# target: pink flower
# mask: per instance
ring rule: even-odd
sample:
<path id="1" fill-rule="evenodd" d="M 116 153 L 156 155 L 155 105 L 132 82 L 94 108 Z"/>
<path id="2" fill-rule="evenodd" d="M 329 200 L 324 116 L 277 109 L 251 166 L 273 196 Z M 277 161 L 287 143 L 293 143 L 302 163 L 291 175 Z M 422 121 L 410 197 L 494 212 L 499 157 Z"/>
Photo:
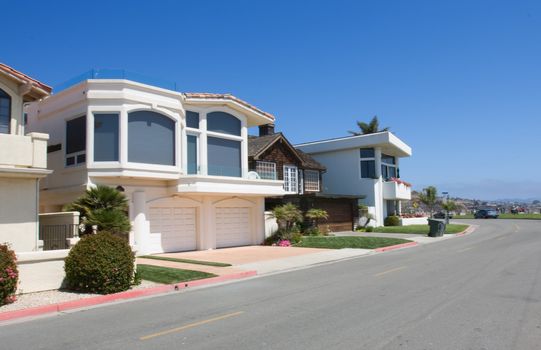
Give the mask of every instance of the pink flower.
<path id="1" fill-rule="evenodd" d="M 289 247 L 291 246 L 291 242 L 288 240 L 282 240 L 278 242 L 278 246 L 283 247 Z"/>

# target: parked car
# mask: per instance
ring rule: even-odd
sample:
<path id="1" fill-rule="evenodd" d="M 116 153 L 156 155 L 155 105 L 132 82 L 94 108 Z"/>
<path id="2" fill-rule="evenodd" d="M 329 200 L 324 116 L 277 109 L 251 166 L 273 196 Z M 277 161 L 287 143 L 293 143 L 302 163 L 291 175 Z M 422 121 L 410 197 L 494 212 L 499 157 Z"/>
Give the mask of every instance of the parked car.
<path id="1" fill-rule="evenodd" d="M 446 213 L 444 212 L 438 212 L 434 214 L 433 217 L 439 219 L 445 219 L 446 217 Z M 451 213 L 450 212 L 448 218 L 451 219 L 453 218 L 453 214 Z"/>
<path id="2" fill-rule="evenodd" d="M 488 209 L 490 210 L 481 209 L 483 210 L 479 210 L 474 214 L 475 219 L 484 218 L 484 219 L 491 218 L 497 219 L 499 215 L 497 211 L 496 210 Z"/>

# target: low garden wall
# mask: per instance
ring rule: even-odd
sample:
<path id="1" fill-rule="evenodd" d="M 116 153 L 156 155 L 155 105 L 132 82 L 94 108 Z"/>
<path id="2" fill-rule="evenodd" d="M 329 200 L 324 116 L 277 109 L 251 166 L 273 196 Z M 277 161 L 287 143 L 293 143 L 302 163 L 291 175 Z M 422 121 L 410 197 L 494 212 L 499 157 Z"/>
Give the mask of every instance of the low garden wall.
<path id="1" fill-rule="evenodd" d="M 272 212 L 268 211 L 265 211 L 264 215 L 265 221 L 265 238 L 269 237 L 270 236 L 278 230 L 278 225 L 275 218 L 273 217 Z"/>
<path id="2" fill-rule="evenodd" d="M 401 218 L 401 220 L 402 226 L 415 225 L 419 225 L 428 224 L 428 217 L 417 217 L 413 218 Z"/>
<path id="3" fill-rule="evenodd" d="M 64 269 L 64 260 L 70 252 L 68 248 L 63 250 L 40 251 L 34 252 L 25 252 L 17 253 L 17 265 L 19 272 L 19 284 L 17 294 L 59 289 L 62 285 L 65 276 Z"/>

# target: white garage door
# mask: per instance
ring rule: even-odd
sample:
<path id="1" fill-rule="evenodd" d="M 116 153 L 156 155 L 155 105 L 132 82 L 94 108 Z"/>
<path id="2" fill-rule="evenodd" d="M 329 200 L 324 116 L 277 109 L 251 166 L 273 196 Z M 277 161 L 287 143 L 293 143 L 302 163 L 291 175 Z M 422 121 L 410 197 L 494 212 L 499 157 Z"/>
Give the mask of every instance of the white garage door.
<path id="1" fill-rule="evenodd" d="M 252 245 L 251 232 L 250 208 L 239 207 L 237 208 L 222 208 L 218 207 L 216 210 L 216 244 L 217 248 L 237 246 L 248 245 Z"/>
<path id="2" fill-rule="evenodd" d="M 162 207 L 151 207 L 149 212 L 150 230 L 152 234 L 161 233 L 161 245 L 164 252 L 170 252 L 192 250 L 196 250 L 196 208 Z"/>

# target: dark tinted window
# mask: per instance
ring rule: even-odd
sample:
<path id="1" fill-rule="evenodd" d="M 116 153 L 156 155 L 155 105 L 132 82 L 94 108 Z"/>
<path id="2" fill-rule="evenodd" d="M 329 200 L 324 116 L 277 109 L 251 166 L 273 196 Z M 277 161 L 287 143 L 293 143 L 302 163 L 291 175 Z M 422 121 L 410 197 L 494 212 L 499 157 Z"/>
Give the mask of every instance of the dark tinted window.
<path id="1" fill-rule="evenodd" d="M 234 116 L 230 114 L 223 112 L 212 112 L 207 115 L 207 130 L 222 133 L 240 136 L 241 134 L 241 121 Z"/>
<path id="2" fill-rule="evenodd" d="M 94 114 L 94 161 L 119 161 L 119 118 L 118 114 Z"/>
<path id="3" fill-rule="evenodd" d="M 190 111 L 186 111 L 186 126 L 190 128 L 193 128 L 198 129 L 199 127 L 199 113 L 194 112 Z"/>
<path id="4" fill-rule="evenodd" d="M 360 149 L 360 157 L 363 158 L 372 158 L 375 156 L 374 149 L 370 148 L 366 148 L 364 149 Z"/>
<path id="5" fill-rule="evenodd" d="M 85 116 L 67 121 L 66 128 L 66 154 L 69 154 L 84 151 L 86 150 L 86 116 Z"/>
<path id="6" fill-rule="evenodd" d="M 165 116 L 155 112 L 149 111 L 136 111 L 128 114 L 128 158 L 129 162 L 168 165 L 175 165 L 175 121 Z"/>
<path id="7" fill-rule="evenodd" d="M 0 88 L 0 133 L 5 133 L 5 134 L 9 133 L 10 129 L 11 111 L 11 97 L 4 91 Z"/>
<path id="8" fill-rule="evenodd" d="M 197 142 L 198 140 L 196 136 L 192 135 L 188 135 L 187 138 L 187 158 L 188 174 L 197 174 L 198 172 L 198 157 L 197 159 L 198 149 L 197 151 L 198 146 Z"/>
<path id="9" fill-rule="evenodd" d="M 373 160 L 369 160 L 367 161 L 361 161 L 361 177 L 364 178 L 375 178 L 375 161 Z"/>
<path id="10" fill-rule="evenodd" d="M 382 155 L 382 162 L 384 162 L 388 164 L 395 164 L 395 157 L 383 154 Z"/>
<path id="11" fill-rule="evenodd" d="M 208 145 L 207 149 L 208 153 L 208 174 L 211 175 L 241 177 L 241 142 L 237 141 L 212 137 L 208 137 L 207 140 Z"/>

